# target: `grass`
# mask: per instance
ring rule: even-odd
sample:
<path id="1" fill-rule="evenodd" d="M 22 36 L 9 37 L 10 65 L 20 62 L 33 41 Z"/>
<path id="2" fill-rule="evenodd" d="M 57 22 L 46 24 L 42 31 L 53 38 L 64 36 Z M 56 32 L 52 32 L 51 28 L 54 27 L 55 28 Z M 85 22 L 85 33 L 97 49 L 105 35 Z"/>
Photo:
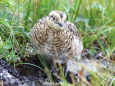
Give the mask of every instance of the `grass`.
<path id="1" fill-rule="evenodd" d="M 115 0 L 1 0 L 0 3 L 0 58 L 4 58 L 6 60 L 11 64 L 16 65 L 16 64 L 19 59 L 19 57 L 23 56 L 25 49 L 26 44 L 29 42 L 30 42 L 29 34 L 28 33 L 37 20 L 42 17 L 48 15 L 49 12 L 53 10 L 60 10 L 65 12 L 68 16 L 68 20 L 74 23 L 78 28 L 79 32 L 81 32 L 81 36 L 83 41 L 84 47 L 84 49 L 89 49 L 89 55 L 93 57 L 96 53 L 97 55 L 97 50 L 104 53 L 103 54 L 104 58 L 110 59 L 114 59 L 115 57 L 113 54 L 115 51 Z M 115 80 L 115 76 L 111 81 L 110 86 L 115 86 L 115 83 L 113 83 Z M 103 84 L 99 86 L 105 86 L 105 82 L 98 81 L 102 83 Z M 97 45 L 94 45 L 95 41 Z"/>

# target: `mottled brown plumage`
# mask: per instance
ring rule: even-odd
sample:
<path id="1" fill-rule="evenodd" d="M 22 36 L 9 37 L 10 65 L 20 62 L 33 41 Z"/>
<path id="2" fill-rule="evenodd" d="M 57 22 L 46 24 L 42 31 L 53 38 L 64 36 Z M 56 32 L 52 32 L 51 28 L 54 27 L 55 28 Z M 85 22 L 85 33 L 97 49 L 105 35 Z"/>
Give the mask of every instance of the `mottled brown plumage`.
<path id="1" fill-rule="evenodd" d="M 45 55 L 46 60 L 47 59 L 51 59 L 52 58 L 56 60 L 54 61 L 57 61 L 58 63 L 58 61 L 62 63 L 67 61 L 69 59 L 77 59 L 77 60 L 81 58 L 81 55 L 80 57 L 83 47 L 82 42 L 77 31 L 77 29 L 75 25 L 70 22 L 66 20 L 67 17 L 65 13 L 58 11 L 52 11 L 48 16 L 44 17 L 37 22 L 31 30 L 31 41 L 34 48 L 37 53 L 41 55 Z"/>

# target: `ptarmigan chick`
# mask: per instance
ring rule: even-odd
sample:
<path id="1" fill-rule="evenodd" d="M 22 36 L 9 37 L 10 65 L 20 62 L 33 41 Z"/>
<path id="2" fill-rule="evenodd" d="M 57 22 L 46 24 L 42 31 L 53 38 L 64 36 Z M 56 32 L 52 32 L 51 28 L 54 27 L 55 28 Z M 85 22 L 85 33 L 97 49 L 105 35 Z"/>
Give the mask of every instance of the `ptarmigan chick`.
<path id="1" fill-rule="evenodd" d="M 82 57 L 80 56 L 83 48 L 82 42 L 77 31 L 77 29 L 75 25 L 68 21 L 67 22 L 67 17 L 65 13 L 60 11 L 51 11 L 48 16 L 44 17 L 40 19 L 39 20 L 34 26 L 31 30 L 31 41 L 34 48 L 37 53 L 37 54 L 44 55 L 45 55 L 45 59 L 52 59 L 56 61 L 54 62 L 66 63 L 68 59 L 74 59 L 78 60 Z"/>

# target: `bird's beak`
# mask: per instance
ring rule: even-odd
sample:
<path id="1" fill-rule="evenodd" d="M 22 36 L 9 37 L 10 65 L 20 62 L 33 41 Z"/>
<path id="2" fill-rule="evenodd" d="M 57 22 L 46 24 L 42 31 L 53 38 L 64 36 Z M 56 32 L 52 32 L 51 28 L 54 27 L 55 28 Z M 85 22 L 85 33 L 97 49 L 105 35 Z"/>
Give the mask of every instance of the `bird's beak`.
<path id="1" fill-rule="evenodd" d="M 60 22 L 56 24 L 60 25 L 59 26 L 63 27 L 63 23 Z"/>

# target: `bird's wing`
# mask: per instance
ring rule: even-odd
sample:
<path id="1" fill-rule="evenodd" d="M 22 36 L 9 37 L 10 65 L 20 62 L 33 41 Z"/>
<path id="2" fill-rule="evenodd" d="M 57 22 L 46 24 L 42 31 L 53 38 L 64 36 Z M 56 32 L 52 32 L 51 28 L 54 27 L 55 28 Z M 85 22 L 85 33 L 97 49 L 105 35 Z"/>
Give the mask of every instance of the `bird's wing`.
<path id="1" fill-rule="evenodd" d="M 72 34 L 78 37 L 80 37 L 80 35 L 78 31 L 77 30 L 76 26 L 72 23 L 68 21 L 65 22 L 66 29 L 70 31 L 71 33 L 72 31 Z"/>
<path id="2" fill-rule="evenodd" d="M 33 27 L 31 30 L 30 34 L 32 42 L 33 43 L 37 46 L 39 47 L 44 45 L 45 41 L 47 40 L 47 36 L 46 29 L 48 28 L 46 24 L 45 23 L 45 19 L 40 19 Z"/>
<path id="3" fill-rule="evenodd" d="M 65 29 L 67 29 L 68 30 L 70 34 L 73 38 L 71 42 L 72 46 L 72 50 L 71 51 L 75 59 L 79 60 L 80 58 L 81 60 L 81 53 L 83 49 L 83 47 L 82 40 L 81 40 L 79 32 L 77 30 L 76 26 L 72 23 L 68 21 L 66 21 L 65 24 Z"/>

